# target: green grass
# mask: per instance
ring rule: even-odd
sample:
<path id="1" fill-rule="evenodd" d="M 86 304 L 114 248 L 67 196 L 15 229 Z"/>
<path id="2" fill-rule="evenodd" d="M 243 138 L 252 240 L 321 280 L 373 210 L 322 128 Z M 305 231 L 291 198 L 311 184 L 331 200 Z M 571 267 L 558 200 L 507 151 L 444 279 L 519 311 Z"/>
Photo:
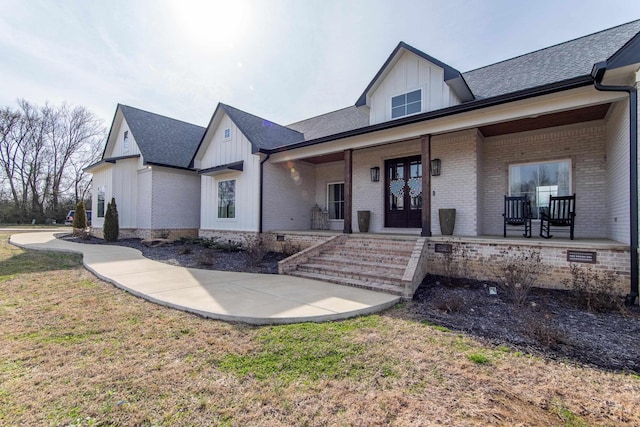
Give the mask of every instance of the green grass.
<path id="1" fill-rule="evenodd" d="M 3 260 L 0 266 L 0 282 L 9 280 L 16 275 L 21 274 L 42 272 L 56 270 L 67 270 L 76 268 L 82 265 L 82 256 L 79 254 L 74 254 L 58 252 L 32 251 L 26 251 L 12 246 L 8 249 L 4 248 L 0 248 L 0 256 Z"/>
<path id="2" fill-rule="evenodd" d="M 243 377 L 249 376 L 261 380 L 277 380 L 285 384 L 301 379 L 307 380 L 357 378 L 373 370 L 380 370 L 382 376 L 393 376 L 396 368 L 390 363 L 380 366 L 368 366 L 362 361 L 363 345 L 353 341 L 354 333 L 363 329 L 380 327 L 380 320 L 379 316 L 368 316 L 335 323 L 306 323 L 265 328 L 256 336 L 261 345 L 256 351 L 244 355 L 230 354 L 218 361 L 218 369 Z"/>
<path id="3" fill-rule="evenodd" d="M 452 331 L 449 328 L 442 326 L 426 320 L 422 320 L 421 323 L 427 326 L 429 326 L 433 329 L 438 330 L 438 331 L 447 333 Z"/>
<path id="4" fill-rule="evenodd" d="M 467 355 L 467 358 L 474 363 L 478 365 L 482 365 L 489 364 L 490 362 L 490 358 L 485 355 L 481 353 L 472 353 Z"/>

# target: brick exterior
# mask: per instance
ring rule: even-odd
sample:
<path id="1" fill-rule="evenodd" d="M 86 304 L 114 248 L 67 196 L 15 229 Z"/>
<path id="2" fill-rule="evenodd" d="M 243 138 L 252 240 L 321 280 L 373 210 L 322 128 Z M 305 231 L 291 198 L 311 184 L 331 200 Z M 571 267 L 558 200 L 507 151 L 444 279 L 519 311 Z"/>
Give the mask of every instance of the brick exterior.
<path id="1" fill-rule="evenodd" d="M 194 172 L 183 172 L 160 168 L 152 168 L 152 203 L 151 230 L 180 229 L 198 229 L 200 225 L 200 177 Z"/>
<path id="2" fill-rule="evenodd" d="M 502 235 L 503 196 L 508 193 L 508 168 L 510 164 L 570 159 L 572 167 L 572 186 L 576 196 L 576 236 L 583 238 L 607 238 L 606 220 L 607 212 L 606 187 L 607 178 L 606 163 L 606 135 L 603 121 L 586 123 L 490 138 L 485 138 L 482 177 L 484 199 L 483 204 L 484 220 L 479 234 L 494 235 Z M 535 234 L 540 231 L 537 220 L 533 225 Z"/>

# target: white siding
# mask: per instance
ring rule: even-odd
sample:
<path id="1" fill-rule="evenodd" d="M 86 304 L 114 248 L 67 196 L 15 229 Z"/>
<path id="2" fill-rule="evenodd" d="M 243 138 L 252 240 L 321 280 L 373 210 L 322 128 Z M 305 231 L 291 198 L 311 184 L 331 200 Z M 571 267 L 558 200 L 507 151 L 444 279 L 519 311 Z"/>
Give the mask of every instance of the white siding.
<path id="1" fill-rule="evenodd" d="M 629 106 L 627 100 L 615 103 L 612 107 L 606 123 L 606 138 L 607 180 L 606 184 L 607 204 L 607 237 L 614 240 L 629 244 L 630 240 L 629 170 Z"/>
<path id="2" fill-rule="evenodd" d="M 327 187 L 329 183 L 344 182 L 344 161 L 330 163 L 317 165 L 315 169 L 315 177 L 316 187 L 315 191 L 316 197 L 315 203 L 323 209 L 327 209 Z M 344 226 L 343 220 L 329 220 L 329 226 L 331 230 L 343 230 Z"/>
<path id="3" fill-rule="evenodd" d="M 296 161 L 275 164 L 268 161 L 264 164 L 264 216 L 263 231 L 284 230 L 308 230 L 311 225 L 311 212 L 316 200 L 316 193 L 315 170 L 314 166 L 304 162 Z"/>
<path id="4" fill-rule="evenodd" d="M 118 160 L 113 170 L 113 190 L 111 196 L 106 198 L 105 204 L 111 201 L 111 197 L 115 198 L 119 216 L 119 224 L 120 228 L 136 228 L 137 189 L 138 163 L 138 159 Z"/>
<path id="5" fill-rule="evenodd" d="M 212 176 L 201 175 L 201 192 L 200 229 L 213 230 L 257 231 L 259 227 L 260 158 L 258 155 L 250 153 L 252 146 L 248 140 L 225 114 L 221 119 L 219 124 L 207 144 L 206 152 L 202 156 L 199 166 L 202 169 L 228 164 L 244 160 L 243 172 L 233 172 Z M 230 219 L 224 218 L 218 219 L 218 182 L 231 179 L 236 179 L 236 218 Z M 224 129 L 231 129 L 231 138 L 225 141 L 224 134 Z"/>
<path id="6" fill-rule="evenodd" d="M 371 94 L 370 124 L 374 124 L 391 120 L 391 97 L 399 95 L 417 89 L 422 89 L 422 112 L 431 111 L 458 104 L 459 100 L 453 93 L 451 89 L 444 81 L 444 70 L 440 67 L 433 64 L 409 52 L 405 52 Z"/>
<path id="7" fill-rule="evenodd" d="M 138 192 L 136 210 L 136 222 L 137 228 L 146 230 L 152 228 L 151 216 L 152 214 L 152 170 L 147 168 L 138 170 L 137 175 L 137 182 Z"/>
<path id="8" fill-rule="evenodd" d="M 140 154 L 140 151 L 133 135 L 125 119 L 122 119 L 119 126 L 115 126 L 112 130 L 111 138 L 114 138 L 113 146 L 112 144 L 105 153 L 105 157 L 116 157 Z M 128 139 L 127 137 L 128 144 L 124 145 L 124 136 L 125 132 L 128 132 Z"/>
<path id="9" fill-rule="evenodd" d="M 154 166 L 152 170 L 152 193 L 151 197 L 153 208 L 151 218 L 151 228 L 155 230 L 170 229 L 198 229 L 200 222 L 200 177 L 194 172 L 175 170 Z M 138 228 L 143 228 L 139 223 Z"/>
<path id="10" fill-rule="evenodd" d="M 106 211 L 106 205 L 109 200 L 110 202 L 113 192 L 113 172 L 114 166 L 108 165 L 97 170 L 92 173 L 92 204 L 91 208 L 92 212 L 92 227 L 98 228 L 102 228 L 104 223 L 104 217 L 98 218 L 97 213 L 98 190 L 103 186 L 105 190 L 105 213 Z"/>

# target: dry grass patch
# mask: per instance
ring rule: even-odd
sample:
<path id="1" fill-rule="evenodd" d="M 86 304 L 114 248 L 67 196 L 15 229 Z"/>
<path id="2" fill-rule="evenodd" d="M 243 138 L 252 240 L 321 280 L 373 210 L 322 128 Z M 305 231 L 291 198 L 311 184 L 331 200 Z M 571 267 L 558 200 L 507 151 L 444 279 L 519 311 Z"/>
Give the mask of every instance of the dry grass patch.
<path id="1" fill-rule="evenodd" d="M 98 280 L 79 267 L 56 268 L 77 263 L 75 256 L 61 255 L 54 261 L 7 246 L 5 235 L 0 246 L 0 265 L 12 257 L 34 257 L 0 283 L 0 425 L 311 425 L 640 425 L 640 379 L 635 376 L 583 368 L 487 346 L 463 334 L 411 320 L 404 305 L 382 315 L 362 317 L 341 322 L 263 327 L 252 327 L 209 320 L 148 303 Z M 478 363 L 482 355 L 489 363 Z"/>

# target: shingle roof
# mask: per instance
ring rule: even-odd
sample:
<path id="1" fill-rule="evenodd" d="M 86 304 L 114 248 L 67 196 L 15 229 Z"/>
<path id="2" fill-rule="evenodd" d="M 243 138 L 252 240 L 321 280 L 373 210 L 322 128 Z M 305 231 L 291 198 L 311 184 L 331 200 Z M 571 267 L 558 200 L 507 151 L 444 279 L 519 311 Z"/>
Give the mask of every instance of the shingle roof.
<path id="1" fill-rule="evenodd" d="M 297 131 L 277 124 L 270 121 L 248 113 L 225 104 L 220 103 L 218 107 L 222 108 L 244 135 L 253 145 L 259 149 L 271 149 L 280 146 L 289 145 L 306 140 L 304 135 Z"/>
<path id="2" fill-rule="evenodd" d="M 205 128 L 121 104 L 118 107 L 122 112 L 145 161 L 156 164 L 184 168 L 189 168 L 191 160 L 205 131 Z"/>
<path id="3" fill-rule="evenodd" d="M 366 108 L 352 106 L 301 121 L 288 125 L 287 127 L 303 133 L 306 140 L 310 140 L 355 129 L 369 125 L 369 113 Z"/>
<path id="4" fill-rule="evenodd" d="M 463 73 L 463 77 L 476 97 L 483 98 L 492 97 L 540 86 L 590 74 L 593 65 L 598 62 L 604 61 L 625 45 L 632 37 L 640 31 L 640 19 L 622 25 L 507 60 Z"/>

